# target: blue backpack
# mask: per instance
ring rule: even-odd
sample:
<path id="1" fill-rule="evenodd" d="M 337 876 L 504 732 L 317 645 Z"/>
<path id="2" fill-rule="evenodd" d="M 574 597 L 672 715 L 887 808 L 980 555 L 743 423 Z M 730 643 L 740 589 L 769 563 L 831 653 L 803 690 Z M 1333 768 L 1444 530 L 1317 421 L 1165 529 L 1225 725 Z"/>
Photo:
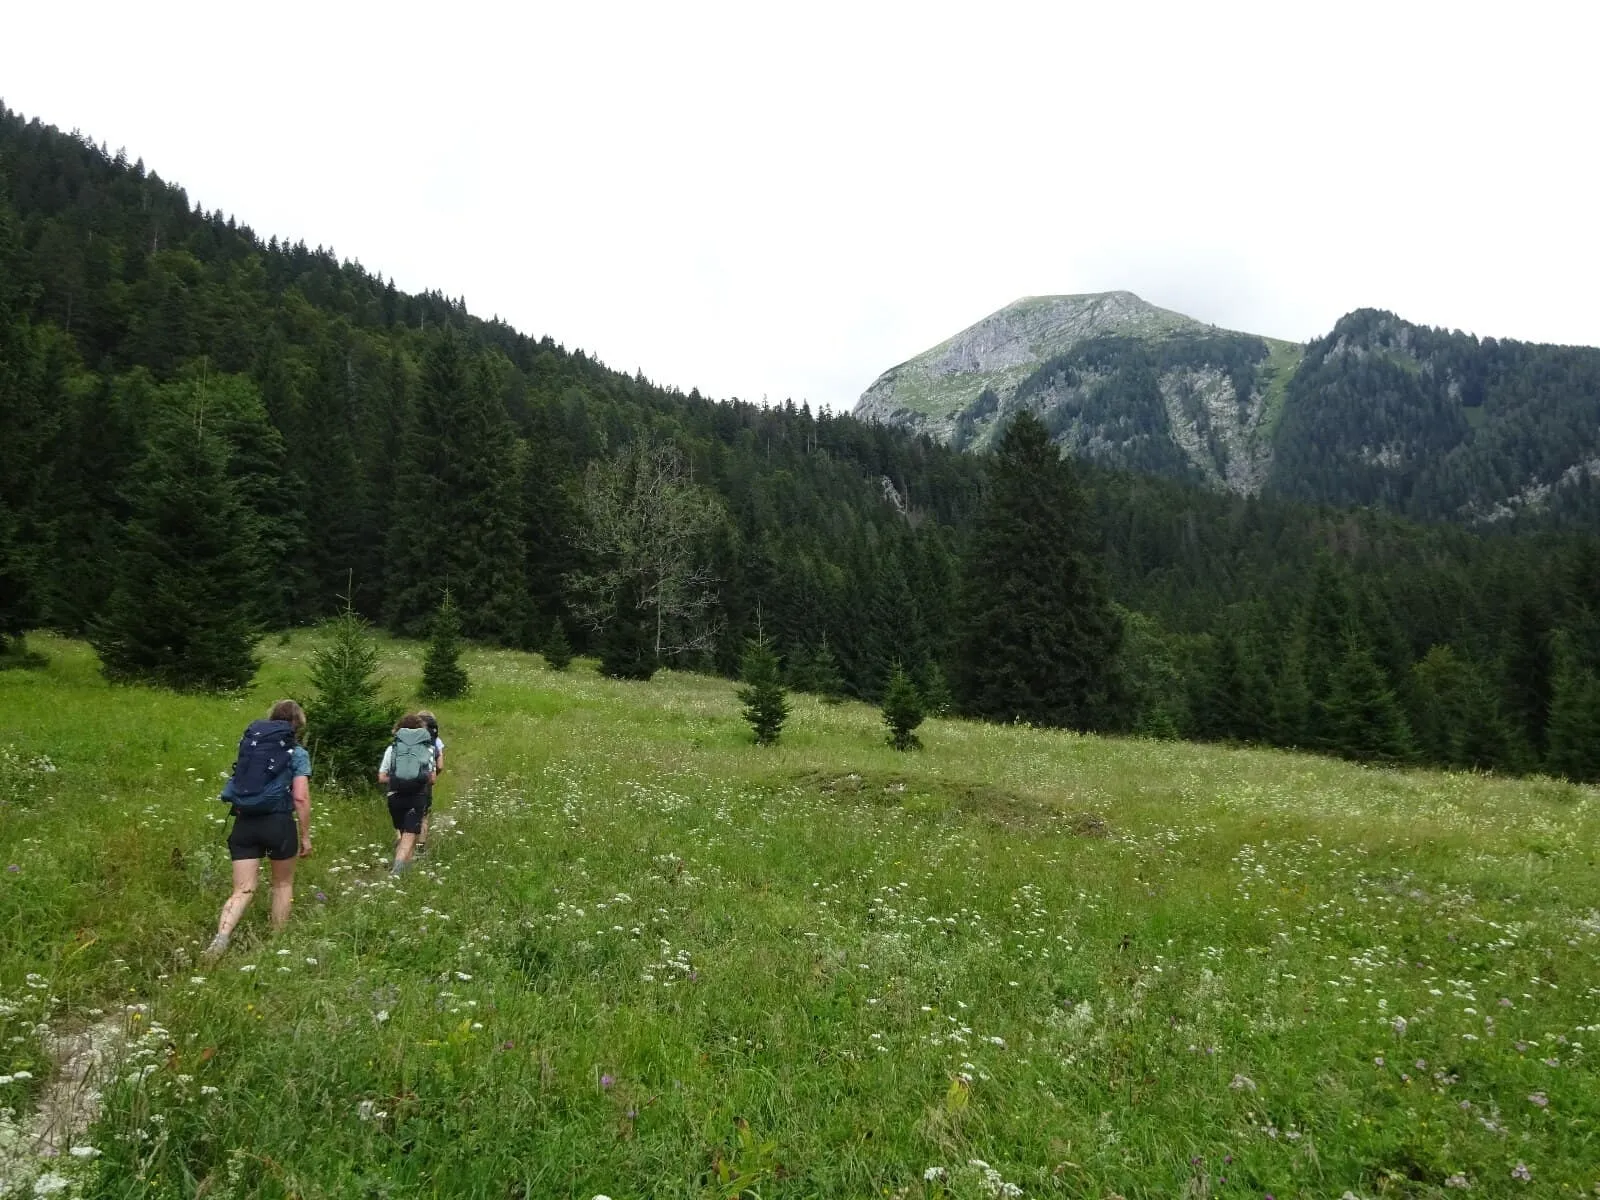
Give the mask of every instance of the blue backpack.
<path id="1" fill-rule="evenodd" d="M 290 791 L 292 780 L 293 752 L 296 742 L 294 725 L 286 721 L 260 720 L 249 725 L 239 743 L 237 758 L 230 778 L 224 786 L 220 799 L 242 815 L 267 813 L 279 810 Z"/>

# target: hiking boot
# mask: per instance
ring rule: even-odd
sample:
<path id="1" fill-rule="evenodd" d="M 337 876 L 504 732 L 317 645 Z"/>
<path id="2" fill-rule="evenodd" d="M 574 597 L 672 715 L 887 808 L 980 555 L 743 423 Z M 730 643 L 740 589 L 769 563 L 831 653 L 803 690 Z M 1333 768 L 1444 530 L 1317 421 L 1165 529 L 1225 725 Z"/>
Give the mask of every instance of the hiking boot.
<path id="1" fill-rule="evenodd" d="M 230 943 L 230 937 L 226 934 L 218 933 L 202 953 L 201 958 L 202 963 L 212 963 L 219 959 L 228 948 Z"/>

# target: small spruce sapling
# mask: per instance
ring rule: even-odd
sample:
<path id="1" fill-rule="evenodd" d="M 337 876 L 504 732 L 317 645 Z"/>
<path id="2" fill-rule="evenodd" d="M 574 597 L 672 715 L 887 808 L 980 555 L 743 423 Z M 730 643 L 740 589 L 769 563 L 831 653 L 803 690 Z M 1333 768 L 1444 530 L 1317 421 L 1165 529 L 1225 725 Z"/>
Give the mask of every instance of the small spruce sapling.
<path id="1" fill-rule="evenodd" d="M 320 780 L 347 789 L 373 777 L 401 707 L 380 697 L 377 649 L 366 622 L 347 603 L 344 612 L 324 624 L 325 643 L 312 654 L 311 670 L 312 694 L 306 706 L 309 742 Z"/>
<path id="2" fill-rule="evenodd" d="M 914 731 L 923 721 L 925 716 L 923 701 L 911 679 L 896 660 L 893 667 L 882 705 L 883 719 L 889 730 L 888 744 L 901 751 L 920 747 L 921 743 Z"/>
<path id="3" fill-rule="evenodd" d="M 811 666 L 811 679 L 814 690 L 827 704 L 840 704 L 844 698 L 844 683 L 837 659 L 824 635 L 813 656 Z"/>
<path id="4" fill-rule="evenodd" d="M 930 661 L 923 670 L 920 688 L 920 693 L 926 715 L 936 717 L 947 717 L 953 706 L 953 699 L 943 671 L 937 662 Z"/>
<path id="5" fill-rule="evenodd" d="M 763 637 L 749 640 L 741 661 L 741 686 L 736 693 L 744 706 L 743 717 L 752 727 L 757 745 L 776 744 L 789 712 L 787 697 L 781 679 L 779 664 L 769 642 Z"/>
<path id="6" fill-rule="evenodd" d="M 423 667 L 421 696 L 426 699 L 454 699 L 466 695 L 470 687 L 469 677 L 460 663 L 461 635 L 459 614 L 450 591 L 446 589 L 432 625 L 431 637 Z"/>
<path id="7" fill-rule="evenodd" d="M 556 671 L 566 671 L 573 660 L 573 652 L 561 621 L 558 617 L 554 622 L 543 649 L 543 655 L 549 668 Z"/>

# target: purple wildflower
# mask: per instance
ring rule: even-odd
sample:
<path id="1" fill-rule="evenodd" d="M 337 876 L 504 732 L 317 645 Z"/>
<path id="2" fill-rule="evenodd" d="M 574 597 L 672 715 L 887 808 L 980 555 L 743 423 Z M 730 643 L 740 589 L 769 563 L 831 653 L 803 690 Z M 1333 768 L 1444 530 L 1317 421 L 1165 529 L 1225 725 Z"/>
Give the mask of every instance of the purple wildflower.
<path id="1" fill-rule="evenodd" d="M 615 1085 L 615 1077 L 609 1074 L 602 1074 L 600 1081 L 602 1088 L 608 1090 Z"/>
<path id="2" fill-rule="evenodd" d="M 10 873 L 16 873 L 20 872 L 20 866 L 14 863 L 7 866 L 7 871 Z"/>

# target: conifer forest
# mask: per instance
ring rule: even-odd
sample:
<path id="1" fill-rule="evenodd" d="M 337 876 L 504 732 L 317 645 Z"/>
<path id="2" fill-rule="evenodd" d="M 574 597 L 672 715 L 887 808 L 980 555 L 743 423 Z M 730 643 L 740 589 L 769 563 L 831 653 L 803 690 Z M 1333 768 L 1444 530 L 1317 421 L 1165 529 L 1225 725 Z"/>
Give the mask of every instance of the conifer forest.
<path id="1" fill-rule="evenodd" d="M 1600 779 L 1600 539 L 1577 505 L 1547 519 L 1480 524 L 1427 519 L 1427 508 L 1306 458 L 1279 488 L 1248 497 L 1060 455 L 1045 425 L 1023 414 L 981 455 L 795 401 L 763 406 L 618 373 L 582 351 L 470 314 L 463 299 L 410 293 L 328 248 L 285 243 L 191 204 L 185 192 L 141 163 L 7 110 L 0 112 L 0 408 L 9 450 L 0 461 L 0 650 L 22 656 L 30 629 L 87 637 L 109 676 L 204 690 L 238 689 L 254 676 L 259 637 L 353 611 L 399 636 L 428 636 L 448 588 L 450 628 L 475 644 L 597 655 L 619 676 L 646 676 L 658 666 L 733 676 L 752 642 L 769 648 L 792 687 L 824 678 L 851 696 L 880 701 L 894 676 L 950 682 L 954 712 L 1004 722 L 1307 749 L 1358 760 Z M 1285 417 L 1322 430 L 1299 444 L 1324 446 L 1357 417 L 1335 407 Z M 1549 371 L 1553 405 L 1589 376 Z M 1493 468 L 1482 455 L 1458 470 Z"/>

